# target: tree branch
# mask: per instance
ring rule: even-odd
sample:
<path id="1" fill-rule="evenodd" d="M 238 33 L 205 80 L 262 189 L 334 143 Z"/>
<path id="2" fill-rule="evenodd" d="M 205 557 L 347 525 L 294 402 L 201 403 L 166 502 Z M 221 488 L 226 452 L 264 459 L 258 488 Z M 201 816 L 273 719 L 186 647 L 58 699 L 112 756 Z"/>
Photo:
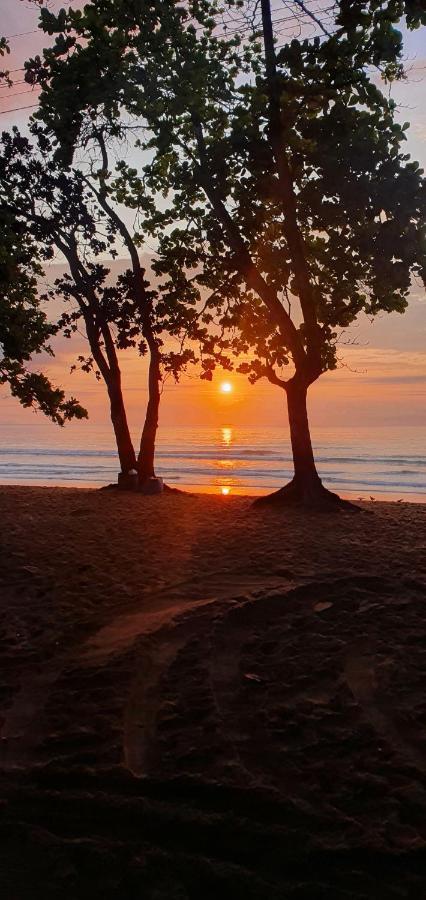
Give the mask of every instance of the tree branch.
<path id="1" fill-rule="evenodd" d="M 110 367 L 102 351 L 99 339 L 99 334 L 102 329 L 97 320 L 99 316 L 99 305 L 88 274 L 79 258 L 75 243 L 70 239 L 69 244 L 61 241 L 56 242 L 67 260 L 71 274 L 79 290 L 89 298 L 89 302 L 82 310 L 91 351 L 98 367 L 107 385 L 110 383 L 114 365 Z M 107 348 L 108 361 L 110 361 Z M 116 359 L 115 347 L 114 354 Z"/>
<path id="2" fill-rule="evenodd" d="M 323 25 L 320 19 L 313 13 L 309 10 L 305 3 L 300 0 L 294 0 L 298 7 L 309 17 L 314 21 L 327 37 L 331 38 L 332 36 Z"/>
<path id="3" fill-rule="evenodd" d="M 312 373 L 317 377 L 322 372 L 321 357 L 321 330 L 317 323 L 316 307 L 306 254 L 303 236 L 298 221 L 296 198 L 292 176 L 283 137 L 283 125 L 281 115 L 281 103 L 279 86 L 277 78 L 277 70 L 270 0 L 261 0 L 265 58 L 266 77 L 269 99 L 269 136 L 279 184 L 284 221 L 283 228 L 292 261 L 296 286 L 307 331 L 307 355 Z"/>
<path id="4" fill-rule="evenodd" d="M 210 174 L 207 155 L 202 126 L 194 114 L 192 117 L 200 164 L 195 164 L 195 171 L 196 179 L 203 189 L 226 233 L 229 245 L 235 254 L 234 261 L 238 270 L 245 280 L 248 287 L 253 289 L 260 296 L 280 330 L 284 340 L 291 351 L 296 368 L 300 368 L 306 364 L 306 355 L 296 327 L 281 303 L 275 291 L 266 281 L 253 261 L 247 246 L 241 235 L 232 217 L 219 197 Z"/>
<path id="5" fill-rule="evenodd" d="M 286 389 L 288 383 L 285 379 L 280 379 L 276 374 L 272 366 L 267 370 L 266 376 L 270 383 L 278 386 L 284 389 Z"/>
<path id="6" fill-rule="evenodd" d="M 152 305 L 147 296 L 144 283 L 145 271 L 140 262 L 138 251 L 133 239 L 126 225 L 108 201 L 105 180 L 105 175 L 99 174 L 102 189 L 98 190 L 87 177 L 83 176 L 85 182 L 96 197 L 101 207 L 120 233 L 130 256 L 135 282 L 135 299 L 142 318 L 142 333 L 148 344 L 151 353 L 158 353 L 158 344 L 152 328 L 151 317 L 151 311 Z M 108 153 L 102 133 L 97 130 L 96 135 L 101 151 L 103 168 L 102 172 L 108 173 Z"/>

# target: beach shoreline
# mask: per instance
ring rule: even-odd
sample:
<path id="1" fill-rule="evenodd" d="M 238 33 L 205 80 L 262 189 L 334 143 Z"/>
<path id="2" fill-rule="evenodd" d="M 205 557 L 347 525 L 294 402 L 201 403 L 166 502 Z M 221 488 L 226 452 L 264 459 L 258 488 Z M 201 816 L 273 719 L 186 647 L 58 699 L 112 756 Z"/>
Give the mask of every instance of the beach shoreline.
<path id="1" fill-rule="evenodd" d="M 153 497 L 80 488 L 1 487 L 0 491 L 1 541 L 0 581 L 1 597 L 1 776 L 3 813 L 0 886 L 4 896 L 16 898 L 179 898 L 307 898 L 388 898 L 422 896 L 426 885 L 426 748 L 423 730 L 426 665 L 426 505 L 411 503 L 363 503 L 363 513 L 306 514 L 299 510 L 252 509 L 250 497 L 174 494 Z"/>
<path id="2" fill-rule="evenodd" d="M 182 493 L 194 496 L 219 496 L 232 498 L 236 497 L 247 500 L 254 500 L 259 497 L 268 495 L 279 488 L 268 489 L 252 486 L 250 488 L 217 484 L 208 486 L 187 482 L 183 483 L 177 482 L 170 482 L 170 486 Z M 378 491 L 374 489 L 372 494 L 366 491 L 335 490 L 342 498 L 368 506 L 375 503 L 407 503 L 419 505 L 426 505 L 426 492 Z M 47 480 L 33 480 L 27 482 L 22 481 L 14 483 L 10 481 L 0 480 L 0 489 L 30 488 L 39 488 L 53 490 L 100 491 L 109 489 L 112 483 L 87 482 L 83 483 L 61 483 L 53 484 Z"/>

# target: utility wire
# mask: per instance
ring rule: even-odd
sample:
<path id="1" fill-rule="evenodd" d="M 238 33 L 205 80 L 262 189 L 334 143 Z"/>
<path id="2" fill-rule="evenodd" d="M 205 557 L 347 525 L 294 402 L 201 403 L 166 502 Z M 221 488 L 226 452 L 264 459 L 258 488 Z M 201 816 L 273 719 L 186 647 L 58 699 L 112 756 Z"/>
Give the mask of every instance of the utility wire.
<path id="1" fill-rule="evenodd" d="M 326 36 L 331 37 L 329 33 L 325 28 L 322 23 L 320 19 L 318 19 L 316 15 L 309 10 L 306 5 L 302 0 L 293 0 L 297 5 L 304 13 L 304 14 L 312 19 L 315 23 L 315 24 L 319 26 Z"/>
<path id="2" fill-rule="evenodd" d="M 23 84 L 27 84 L 27 83 L 24 78 L 23 80 L 15 81 L 14 81 L 12 86 L 15 87 L 15 86 Z M 4 85 L 0 85 L 1 88 L 6 88 L 10 89 L 9 85 L 5 84 Z"/>
<path id="3" fill-rule="evenodd" d="M 4 96 L 0 99 L 10 99 L 15 96 L 19 96 L 27 93 L 31 93 L 35 90 L 37 90 L 41 87 L 39 85 L 35 85 L 33 86 L 27 86 L 30 88 L 27 90 L 13 91 L 6 96 Z M 3 85 L 2 87 L 7 87 L 7 85 Z"/>
<path id="4" fill-rule="evenodd" d="M 6 39 L 7 40 L 29 35 L 34 34 L 38 32 L 40 33 L 40 28 L 39 30 L 38 28 L 33 30 L 14 34 L 8 35 L 3 35 Z"/>
<path id="5" fill-rule="evenodd" d="M 318 13 L 330 13 L 335 7 L 335 3 L 315 12 L 315 13 L 301 0 L 289 0 L 297 5 L 302 15 L 297 15 L 296 11 L 290 15 L 277 17 L 272 19 L 275 38 L 285 34 L 289 34 L 297 27 L 300 33 L 301 27 L 308 24 L 307 19 L 311 19 L 322 31 L 327 37 L 331 37 L 338 29 L 333 32 L 328 31 L 324 25 L 334 22 L 334 16 L 327 16 L 322 20 L 318 17 Z M 225 22 L 221 24 L 219 33 L 215 32 L 215 36 L 219 38 L 226 38 L 236 34 L 244 34 L 256 32 L 261 30 L 261 21 L 257 28 L 254 21 L 250 26 L 245 16 L 240 17 L 244 25 L 232 28 L 228 28 Z M 4 96 L 4 99 L 29 93 L 40 86 L 35 84 L 29 91 L 13 91 Z M 6 114 L 35 107 L 39 104 L 35 103 L 27 106 L 0 111 L 0 115 Z M 8 39 L 27 35 L 39 32 L 40 28 L 30 31 L 9 35 Z M 25 71 L 24 66 L 10 70 L 8 74 L 12 74 Z M 11 86 L 26 84 L 25 79 L 16 82 Z M 237 17 L 231 18 L 231 24 L 235 25 Z M 289 26 L 285 27 L 286 22 L 294 23 L 293 27 Z M 1 85 L 4 90 L 9 85 Z M 284 45 L 277 44 L 277 49 Z M 275 14 L 279 10 L 275 9 Z M 285 26 L 280 28 L 276 26 Z M 285 0 L 281 0 L 284 4 Z"/>
<path id="6" fill-rule="evenodd" d="M 215 32 L 215 37 L 226 37 L 234 34 L 251 32 L 257 30 L 253 21 L 253 25 L 249 25 L 245 16 L 241 16 L 241 20 L 246 24 L 229 29 L 225 22 L 216 27 L 222 29 L 219 33 Z M 276 26 L 288 21 L 294 21 L 295 25 L 302 24 L 308 24 L 303 22 L 303 17 L 299 16 L 295 12 L 287 16 L 280 16 L 272 20 L 273 25 Z M 320 27 L 322 27 L 320 19 L 300 0 L 290 0 L 290 2 L 296 3 L 299 8 L 303 11 L 303 16 L 310 18 Z M 8 39 L 40 32 L 40 28 L 33 31 L 23 32 L 18 34 L 6 36 Z M 335 4 L 317 11 L 320 13 L 326 13 L 335 8 Z M 24 71 L 24 67 L 15 69 L 10 72 Z M 235 18 L 229 20 L 233 26 L 237 22 Z M 261 27 L 261 23 L 259 20 L 259 31 Z M 279 11 L 276 8 L 275 12 Z"/>
<path id="7" fill-rule="evenodd" d="M 35 104 L 27 105 L 28 106 L 17 107 L 12 109 L 4 110 L 0 111 L 0 115 L 3 115 L 15 112 L 29 109 L 37 107 L 38 105 L 36 102 Z"/>

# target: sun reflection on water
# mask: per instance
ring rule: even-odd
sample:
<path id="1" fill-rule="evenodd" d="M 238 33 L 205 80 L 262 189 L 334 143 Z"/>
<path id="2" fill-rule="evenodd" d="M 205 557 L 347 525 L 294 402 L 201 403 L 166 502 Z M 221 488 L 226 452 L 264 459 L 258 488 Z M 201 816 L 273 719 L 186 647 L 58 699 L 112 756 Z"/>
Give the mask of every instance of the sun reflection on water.
<path id="1" fill-rule="evenodd" d="M 231 449 L 234 441 L 234 431 L 233 427 L 228 425 L 220 427 L 220 438 L 221 448 L 225 458 L 218 456 L 214 463 L 215 467 L 224 470 L 232 470 L 235 466 L 235 460 L 232 458 L 226 458 L 226 451 Z M 224 477 L 217 480 L 217 489 L 220 494 L 224 496 L 228 496 L 235 487 L 234 480 L 228 477 Z"/>
<path id="2" fill-rule="evenodd" d="M 222 437 L 222 443 L 226 445 L 226 446 L 230 446 L 233 440 L 233 430 L 231 427 L 227 426 L 223 426 L 221 429 Z"/>

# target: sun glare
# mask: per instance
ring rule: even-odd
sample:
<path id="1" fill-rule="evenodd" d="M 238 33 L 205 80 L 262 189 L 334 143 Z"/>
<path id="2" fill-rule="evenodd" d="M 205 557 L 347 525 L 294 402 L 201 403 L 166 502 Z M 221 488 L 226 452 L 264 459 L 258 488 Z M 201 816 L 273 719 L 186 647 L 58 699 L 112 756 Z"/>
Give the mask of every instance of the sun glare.
<path id="1" fill-rule="evenodd" d="M 228 393 L 232 392 L 233 388 L 232 384 L 227 381 L 225 381 L 221 383 L 220 387 L 220 391 L 223 393 Z"/>
<path id="2" fill-rule="evenodd" d="M 221 490 L 222 495 L 228 495 L 230 492 L 230 488 L 228 487 L 222 487 Z"/>

